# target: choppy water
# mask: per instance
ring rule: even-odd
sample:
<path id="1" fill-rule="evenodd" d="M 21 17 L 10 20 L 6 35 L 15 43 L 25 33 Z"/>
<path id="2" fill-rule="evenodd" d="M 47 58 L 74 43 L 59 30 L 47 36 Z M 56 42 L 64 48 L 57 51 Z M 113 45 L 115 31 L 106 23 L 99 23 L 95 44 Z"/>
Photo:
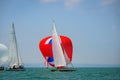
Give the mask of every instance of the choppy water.
<path id="1" fill-rule="evenodd" d="M 76 71 L 74 72 L 51 72 L 50 69 L 40 68 L 28 68 L 24 71 L 0 71 L 0 80 L 120 80 L 120 68 L 76 68 Z"/>

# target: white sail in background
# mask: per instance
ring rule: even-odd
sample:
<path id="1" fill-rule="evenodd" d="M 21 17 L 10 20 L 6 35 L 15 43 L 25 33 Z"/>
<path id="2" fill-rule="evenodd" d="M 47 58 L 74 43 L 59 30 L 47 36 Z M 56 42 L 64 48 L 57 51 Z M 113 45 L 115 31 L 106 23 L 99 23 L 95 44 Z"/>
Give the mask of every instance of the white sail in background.
<path id="1" fill-rule="evenodd" d="M 18 51 L 17 42 L 15 32 L 14 24 L 13 23 L 10 31 L 10 38 L 9 51 L 9 65 L 12 69 L 14 67 L 12 66 L 20 67 L 18 66 L 22 65 L 20 55 L 19 57 Z"/>
<path id="2" fill-rule="evenodd" d="M 6 45 L 0 43 L 0 67 L 6 64 L 6 63 L 8 59 L 8 49 Z"/>
<path id="3" fill-rule="evenodd" d="M 53 27 L 52 36 L 52 47 L 53 55 L 54 59 L 55 67 L 64 66 L 66 66 L 66 63 L 64 55 L 62 49 L 60 42 L 60 39 L 56 31 L 55 24 L 56 23 L 53 23 Z"/>

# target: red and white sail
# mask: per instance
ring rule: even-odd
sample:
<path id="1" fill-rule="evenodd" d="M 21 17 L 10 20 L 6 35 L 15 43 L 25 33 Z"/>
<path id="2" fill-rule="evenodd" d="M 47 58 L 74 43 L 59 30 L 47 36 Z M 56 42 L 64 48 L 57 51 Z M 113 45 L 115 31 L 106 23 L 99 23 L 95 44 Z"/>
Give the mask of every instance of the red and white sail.
<path id="1" fill-rule="evenodd" d="M 53 23 L 52 36 L 49 36 L 42 39 L 39 44 L 40 51 L 41 51 L 43 56 L 49 65 L 50 65 L 57 68 L 62 68 L 66 66 L 66 65 L 71 63 L 72 59 L 72 54 L 73 50 L 72 41 L 66 36 L 58 35 L 55 27 L 55 23 Z"/>

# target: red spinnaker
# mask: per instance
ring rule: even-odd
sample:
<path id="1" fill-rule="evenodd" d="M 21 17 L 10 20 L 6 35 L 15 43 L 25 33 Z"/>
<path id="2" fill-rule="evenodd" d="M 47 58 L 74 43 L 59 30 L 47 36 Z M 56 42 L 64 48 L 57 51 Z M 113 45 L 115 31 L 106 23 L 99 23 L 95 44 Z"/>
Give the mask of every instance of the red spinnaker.
<path id="1" fill-rule="evenodd" d="M 40 41 L 39 46 L 40 50 L 43 56 L 48 63 L 50 65 L 54 67 L 54 59 L 52 51 L 52 36 L 49 36 L 44 38 Z M 71 39 L 65 36 L 60 36 L 62 49 L 64 49 L 63 52 L 65 50 L 68 57 L 71 63 L 72 59 L 72 54 L 73 50 L 72 41 L 70 40 Z"/>

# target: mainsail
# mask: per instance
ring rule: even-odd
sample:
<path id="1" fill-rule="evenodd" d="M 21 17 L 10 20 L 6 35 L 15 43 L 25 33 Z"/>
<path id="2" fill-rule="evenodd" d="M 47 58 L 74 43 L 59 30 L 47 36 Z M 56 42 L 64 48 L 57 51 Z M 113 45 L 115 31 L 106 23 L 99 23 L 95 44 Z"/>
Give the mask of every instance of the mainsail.
<path id="1" fill-rule="evenodd" d="M 65 59 L 61 45 L 59 36 L 58 35 L 56 31 L 55 24 L 56 23 L 53 23 L 53 27 L 52 38 L 52 47 L 53 55 L 54 59 L 55 67 L 62 67 L 66 66 L 66 63 Z"/>
<path id="2" fill-rule="evenodd" d="M 10 31 L 10 38 L 9 51 L 9 67 L 12 68 L 15 66 L 16 68 L 22 65 L 22 62 L 19 54 L 18 53 L 17 39 L 16 38 L 14 25 L 13 23 Z"/>

